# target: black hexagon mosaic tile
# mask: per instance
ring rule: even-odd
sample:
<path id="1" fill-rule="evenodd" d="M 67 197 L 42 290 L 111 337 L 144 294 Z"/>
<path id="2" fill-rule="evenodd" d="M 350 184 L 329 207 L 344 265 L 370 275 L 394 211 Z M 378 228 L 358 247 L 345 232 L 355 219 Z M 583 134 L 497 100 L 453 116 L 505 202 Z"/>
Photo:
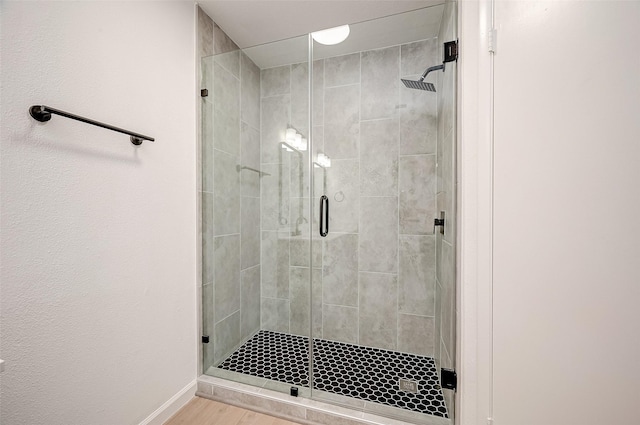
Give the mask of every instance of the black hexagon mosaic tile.
<path id="1" fill-rule="evenodd" d="M 220 364 L 219 368 L 295 385 L 308 387 L 309 383 L 308 379 L 309 357 L 308 338 L 299 336 L 261 330 Z"/>
<path id="2" fill-rule="evenodd" d="M 433 358 L 319 339 L 314 339 L 314 384 L 316 389 L 323 391 L 442 417 L 448 417 L 444 399 L 438 381 L 438 375 Z M 219 368 L 300 386 L 308 386 L 308 339 L 304 337 L 261 330 L 221 364 Z M 417 392 L 400 390 L 400 379 L 415 383 Z"/>

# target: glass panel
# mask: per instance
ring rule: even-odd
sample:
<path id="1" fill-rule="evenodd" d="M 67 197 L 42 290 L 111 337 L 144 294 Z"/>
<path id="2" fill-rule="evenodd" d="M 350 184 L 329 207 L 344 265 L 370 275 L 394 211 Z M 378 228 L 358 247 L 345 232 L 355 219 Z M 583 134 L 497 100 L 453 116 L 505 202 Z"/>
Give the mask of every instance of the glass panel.
<path id="1" fill-rule="evenodd" d="M 202 75 L 209 95 L 203 98 L 202 116 L 202 195 L 203 331 L 211 340 L 203 346 L 203 372 L 207 374 L 287 392 L 294 386 L 300 387 L 300 394 L 305 395 L 304 387 L 308 388 L 310 316 L 309 180 L 308 165 L 309 128 L 308 35 L 246 49 L 237 49 L 231 41 L 215 45 L 226 50 L 202 60 Z"/>
<path id="2" fill-rule="evenodd" d="M 455 109 L 456 67 L 454 61 L 420 79 L 426 68 L 442 64 L 444 42 L 456 39 L 456 2 L 449 3 L 352 25 L 348 40 L 330 47 L 313 42 L 311 55 L 308 35 L 241 50 L 230 41 L 215 45 L 226 49 L 202 60 L 202 74 L 210 95 L 202 99 L 202 193 L 203 331 L 211 340 L 203 346 L 203 373 L 287 392 L 295 385 L 301 395 L 416 423 L 447 423 L 453 414 L 453 392 L 439 389 L 439 367 L 455 368 Z M 328 233 L 321 237 L 320 197 L 324 195 L 329 206 Z M 432 226 L 443 210 L 445 215 L 444 236 Z"/>
<path id="3" fill-rule="evenodd" d="M 313 398 L 416 423 L 439 422 L 450 417 L 439 382 L 439 365 L 452 365 L 454 301 L 452 272 L 454 268 L 453 221 L 448 221 L 444 239 L 434 233 L 434 221 L 444 209 L 447 220 L 454 220 L 454 196 L 453 106 L 456 64 L 432 72 L 421 82 L 420 77 L 427 68 L 443 64 L 442 42 L 456 39 L 453 23 L 441 19 L 455 20 L 454 2 L 352 25 L 347 41 L 331 46 L 313 43 L 313 97 L 312 102 L 314 183 L 313 198 L 317 204 L 321 196 L 327 196 L 330 207 L 328 236 L 319 238 L 315 228 L 313 241 L 321 245 L 321 301 L 314 298 L 313 323 L 317 324 L 313 342 Z M 314 223 L 319 222 L 320 205 L 313 207 Z M 440 138 L 440 129 L 450 130 Z M 437 251 L 441 265 L 436 266 Z"/>
<path id="4" fill-rule="evenodd" d="M 442 368 L 455 369 L 456 329 L 456 199 L 456 120 L 457 66 L 456 62 L 448 62 L 444 73 L 438 74 L 437 89 L 438 108 L 437 121 L 438 128 L 437 147 L 437 183 L 437 212 L 445 216 L 444 233 L 436 231 L 436 342 L 436 360 Z M 438 37 L 442 42 L 439 47 L 441 57 L 443 57 L 443 42 L 457 40 L 457 2 L 446 3 Z M 449 415 L 453 422 L 454 404 L 454 392 L 449 390 L 443 390 Z"/>

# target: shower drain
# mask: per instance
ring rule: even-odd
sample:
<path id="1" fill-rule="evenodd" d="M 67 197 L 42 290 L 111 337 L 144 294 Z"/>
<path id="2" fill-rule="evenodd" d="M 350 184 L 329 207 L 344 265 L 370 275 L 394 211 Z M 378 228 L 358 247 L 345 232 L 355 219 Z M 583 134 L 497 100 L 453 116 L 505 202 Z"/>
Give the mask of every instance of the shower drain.
<path id="1" fill-rule="evenodd" d="M 417 382 L 404 379 L 399 379 L 399 388 L 400 390 L 412 393 L 418 393 L 418 386 Z"/>

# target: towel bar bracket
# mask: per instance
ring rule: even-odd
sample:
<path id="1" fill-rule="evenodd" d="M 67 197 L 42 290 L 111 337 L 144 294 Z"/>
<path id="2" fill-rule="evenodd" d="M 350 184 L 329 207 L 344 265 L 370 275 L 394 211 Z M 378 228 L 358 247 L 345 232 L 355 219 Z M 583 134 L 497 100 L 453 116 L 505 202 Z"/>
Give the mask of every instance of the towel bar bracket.
<path id="1" fill-rule="evenodd" d="M 46 122 L 50 120 L 51 120 L 51 113 L 48 112 L 40 106 L 39 105 L 35 105 L 30 107 L 29 111 L 31 116 L 36 120 L 40 122 Z"/>

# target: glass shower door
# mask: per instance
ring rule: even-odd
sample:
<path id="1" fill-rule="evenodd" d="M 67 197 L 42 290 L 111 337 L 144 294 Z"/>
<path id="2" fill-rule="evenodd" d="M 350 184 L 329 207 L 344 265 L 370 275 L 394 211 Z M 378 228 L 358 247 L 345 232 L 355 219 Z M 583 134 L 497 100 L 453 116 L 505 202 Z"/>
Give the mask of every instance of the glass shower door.
<path id="1" fill-rule="evenodd" d="M 441 181 L 455 181 L 443 178 L 440 167 L 444 160 L 453 160 L 452 148 L 445 149 L 438 129 L 452 116 L 446 109 L 452 106 L 453 89 L 442 82 L 455 82 L 455 63 L 447 64 L 448 68 L 429 74 L 425 81 L 434 84 L 430 91 L 427 85 L 403 84 L 402 80 L 418 81 L 427 68 L 442 64 L 442 17 L 451 13 L 451 5 L 441 5 L 352 25 L 348 40 L 336 45 L 312 44 L 313 67 L 312 86 L 314 235 L 317 254 L 313 259 L 321 274 L 320 288 L 316 291 L 321 300 L 314 299 L 312 318 L 314 324 L 313 355 L 313 398 L 412 422 L 428 423 L 429 417 L 450 418 L 449 406 L 440 386 L 440 368 L 443 364 L 442 350 L 443 326 L 450 330 L 453 312 L 443 304 L 455 300 L 451 291 L 445 293 L 436 273 L 445 270 L 436 263 L 442 261 L 443 241 L 433 221 L 444 211 L 448 220 L 455 216 L 452 206 L 447 204 L 454 192 L 445 193 Z M 328 233 L 322 237 L 326 209 L 319 202 L 329 203 Z M 448 132 L 448 143 L 454 143 L 454 135 Z M 452 232 L 451 222 L 447 222 L 447 230 Z M 446 307 L 446 323 L 441 317 Z M 447 341 L 456 333 L 447 333 Z"/>
<path id="2" fill-rule="evenodd" d="M 203 332 L 210 340 L 203 344 L 203 373 L 289 393 L 293 387 L 305 396 L 415 423 L 449 423 L 453 412 L 453 391 L 440 389 L 440 369 L 455 368 L 455 61 L 429 74 L 424 81 L 433 84 L 405 84 L 401 80 L 418 81 L 426 69 L 443 63 L 443 42 L 455 40 L 455 1 L 353 25 L 348 40 L 335 46 L 321 45 L 304 36 L 240 50 L 229 40 L 220 44 L 222 50 L 203 60 L 202 134 L 202 194 Z M 444 211 L 445 226 L 433 226 Z"/>
<path id="3" fill-rule="evenodd" d="M 311 288 L 309 186 L 309 130 L 308 37 L 304 36 L 240 50 L 221 30 L 216 32 L 218 53 L 202 60 L 203 89 L 202 106 L 202 196 L 203 332 L 209 339 L 203 346 L 203 373 L 289 393 L 292 386 L 299 388 L 299 395 L 308 395 L 309 379 L 310 294 Z"/>

